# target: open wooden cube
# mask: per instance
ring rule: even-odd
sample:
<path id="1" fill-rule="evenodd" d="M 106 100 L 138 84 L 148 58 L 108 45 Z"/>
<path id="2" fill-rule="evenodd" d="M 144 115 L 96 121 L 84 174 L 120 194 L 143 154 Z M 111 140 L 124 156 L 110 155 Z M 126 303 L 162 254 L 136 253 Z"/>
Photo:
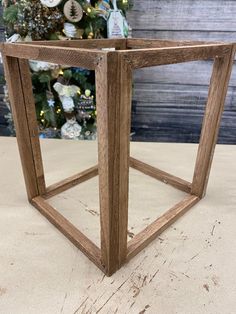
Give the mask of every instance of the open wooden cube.
<path id="1" fill-rule="evenodd" d="M 92 40 L 58 41 L 6 44 L 1 45 L 6 75 L 16 130 L 18 143 L 29 201 L 45 216 L 107 275 L 112 274 L 147 245 L 173 222 L 201 199 L 205 194 L 208 179 L 229 80 L 234 58 L 235 50 L 235 44 L 196 42 L 188 42 L 141 39 L 110 39 L 106 40 Z M 129 151 L 131 115 L 132 70 L 138 68 L 178 63 L 205 59 L 214 59 L 214 63 L 198 152 L 192 183 L 186 181 L 142 162 L 131 157 Z M 96 90 L 98 133 L 98 165 L 48 187 L 45 186 L 44 174 L 39 139 L 28 59 L 38 60 L 80 67 L 96 71 Z M 169 184 L 189 194 L 187 198 L 180 202 L 138 234 L 127 243 L 129 168 L 130 166 L 152 177 Z M 45 201 L 50 197 L 64 191 L 99 174 L 99 180 L 101 235 L 101 250 L 65 218 Z M 102 50 L 102 48 L 112 48 L 116 51 Z"/>

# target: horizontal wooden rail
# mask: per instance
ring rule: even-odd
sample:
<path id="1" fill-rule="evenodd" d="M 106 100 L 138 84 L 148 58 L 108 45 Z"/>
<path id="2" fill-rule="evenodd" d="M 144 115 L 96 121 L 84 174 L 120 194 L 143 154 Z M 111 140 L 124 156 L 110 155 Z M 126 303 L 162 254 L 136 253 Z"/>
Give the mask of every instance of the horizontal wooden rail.
<path id="1" fill-rule="evenodd" d="M 210 41 L 200 41 L 180 40 L 176 40 L 156 39 L 136 38 L 128 38 L 127 41 L 127 48 L 139 49 L 140 48 L 153 48 L 168 47 L 187 46 L 205 45 L 214 44 L 225 44 L 225 43 L 218 41 L 208 42 Z"/>
<path id="2" fill-rule="evenodd" d="M 155 167 L 149 165 L 132 157 L 130 157 L 130 166 L 135 169 L 140 171 L 147 175 L 148 175 L 156 179 L 172 186 L 182 191 L 189 193 L 191 192 L 191 183 L 180 178 L 172 175 Z"/>
<path id="3" fill-rule="evenodd" d="M 194 195 L 188 195 L 185 199 L 180 202 L 170 209 L 164 214 L 148 226 L 142 231 L 133 237 L 128 243 L 128 247 L 127 260 L 129 260 L 137 254 L 143 249 L 174 222 L 201 199 Z"/>
<path id="4" fill-rule="evenodd" d="M 90 49 L 65 47 L 61 47 L 58 42 L 58 46 L 51 46 L 32 44 L 6 43 L 0 45 L 0 49 L 4 55 L 19 58 L 36 60 L 50 62 L 57 64 L 61 64 L 71 66 L 75 66 L 85 68 L 90 70 L 94 70 L 98 62 L 101 57 L 108 53 L 104 51 L 99 51 L 94 49 Z"/>
<path id="5" fill-rule="evenodd" d="M 132 68 L 139 68 L 171 64 L 187 62 L 201 60 L 214 59 L 212 58 L 223 56 L 229 53 L 233 45 L 223 44 L 210 44 L 208 45 L 185 46 L 177 47 L 154 48 L 138 49 L 122 50 L 118 51 L 128 62 Z"/>
<path id="6" fill-rule="evenodd" d="M 51 185 L 46 188 L 46 193 L 42 196 L 46 199 L 65 191 L 73 187 L 90 179 L 98 175 L 98 165 L 95 166 L 90 168 L 84 171 L 69 177 L 61 181 Z"/>
<path id="7" fill-rule="evenodd" d="M 126 49 L 126 39 L 92 39 L 94 40 L 86 39 L 80 40 L 82 39 L 78 40 L 63 40 L 43 41 L 35 41 L 34 40 L 33 45 L 52 46 L 59 46 L 63 47 L 80 48 L 91 49 L 91 48 L 95 49 L 108 48 L 114 47 L 119 49 Z M 31 45 L 33 43 L 31 42 L 22 42 L 21 44 Z"/>
<path id="8" fill-rule="evenodd" d="M 42 198 L 43 197 L 38 196 L 31 200 L 32 205 L 36 207 L 44 216 L 64 234 L 74 245 L 80 249 L 83 253 L 103 271 L 105 270 L 101 263 L 101 252 L 99 248 L 72 224 L 63 216 L 55 209 Z"/>

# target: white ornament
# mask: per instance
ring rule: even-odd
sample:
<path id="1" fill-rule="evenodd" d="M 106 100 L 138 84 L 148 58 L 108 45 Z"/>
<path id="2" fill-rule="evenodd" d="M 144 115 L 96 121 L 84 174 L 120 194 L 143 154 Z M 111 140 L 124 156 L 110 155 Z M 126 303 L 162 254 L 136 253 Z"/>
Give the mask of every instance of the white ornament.
<path id="1" fill-rule="evenodd" d="M 59 66 L 59 65 L 52 63 L 42 61 L 30 60 L 29 63 L 31 69 L 35 72 L 44 71 L 53 70 L 60 67 Z"/>
<path id="2" fill-rule="evenodd" d="M 82 19 L 83 15 L 83 10 L 81 6 L 77 1 L 73 0 L 70 0 L 66 2 L 64 6 L 64 14 L 68 21 L 69 20 L 71 22 L 78 22 Z"/>
<path id="3" fill-rule="evenodd" d="M 61 102 L 63 107 L 64 111 L 69 113 L 73 111 L 74 109 L 74 102 L 72 97 L 64 96 L 59 96 Z"/>
<path id="4" fill-rule="evenodd" d="M 63 0 L 40 0 L 41 3 L 45 6 L 50 7 L 54 7 L 58 6 L 61 2 Z"/>
<path id="5" fill-rule="evenodd" d="M 7 39 L 6 38 L 6 42 L 11 43 L 18 42 L 22 42 L 23 40 L 19 34 L 13 34 L 12 36 Z"/>
<path id="6" fill-rule="evenodd" d="M 70 38 L 72 38 L 76 37 L 77 33 L 77 29 L 74 24 L 72 24 L 67 22 L 65 23 L 64 24 L 64 30 L 63 30 L 65 35 Z"/>
<path id="7" fill-rule="evenodd" d="M 56 82 L 53 86 L 53 87 L 58 94 L 63 107 L 64 111 L 69 113 L 73 111 L 74 109 L 74 102 L 72 97 L 73 97 L 77 94 L 80 89 L 78 86 L 74 85 L 64 85 L 58 82 Z"/>
<path id="8" fill-rule="evenodd" d="M 56 82 L 53 86 L 53 87 L 57 92 L 60 95 L 58 96 L 63 96 L 74 97 L 79 90 L 80 92 L 80 88 L 78 86 L 74 85 L 64 85 L 58 82 Z"/>
<path id="9" fill-rule="evenodd" d="M 78 139 L 81 133 L 81 127 L 77 122 L 75 117 L 70 118 L 72 119 L 67 119 L 67 122 L 62 126 L 61 131 L 61 138 L 66 139 Z"/>

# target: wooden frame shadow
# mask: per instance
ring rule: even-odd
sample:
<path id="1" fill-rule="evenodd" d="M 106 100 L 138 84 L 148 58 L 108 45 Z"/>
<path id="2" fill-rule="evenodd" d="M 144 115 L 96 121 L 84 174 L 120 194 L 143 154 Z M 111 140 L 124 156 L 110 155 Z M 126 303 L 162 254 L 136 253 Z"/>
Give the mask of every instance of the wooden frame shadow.
<path id="1" fill-rule="evenodd" d="M 32 205 L 44 215 L 92 261 L 107 275 L 111 275 L 146 246 L 158 235 L 201 199 L 205 194 L 220 123 L 235 53 L 235 44 L 187 41 L 174 41 L 143 39 L 105 39 L 103 40 L 88 40 L 37 42 L 31 43 L 1 44 L 0 48 L 3 55 L 5 72 L 9 93 L 28 198 Z M 138 68 L 208 59 L 214 59 L 213 69 L 194 173 L 192 182 L 188 182 L 182 179 L 130 157 L 129 140 L 131 117 L 132 70 Z M 98 132 L 98 165 L 50 186 L 46 187 L 45 182 L 32 89 L 31 76 L 28 64 L 28 59 L 38 60 L 70 65 L 95 70 L 96 76 L 96 89 Z M 129 166 L 189 194 L 186 198 L 173 207 L 133 238 L 127 244 Z M 100 213 L 101 231 L 101 250 L 71 223 L 46 202 L 48 198 L 92 178 L 99 174 Z M 115 47 L 115 52 L 101 49 Z"/>

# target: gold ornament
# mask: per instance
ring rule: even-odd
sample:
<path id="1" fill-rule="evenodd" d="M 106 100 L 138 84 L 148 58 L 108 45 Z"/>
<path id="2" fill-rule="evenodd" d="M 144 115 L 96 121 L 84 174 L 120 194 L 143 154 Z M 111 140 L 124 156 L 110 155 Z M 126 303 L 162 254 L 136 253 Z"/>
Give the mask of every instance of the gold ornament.
<path id="1" fill-rule="evenodd" d="M 64 6 L 64 14 L 68 21 L 73 22 L 78 22 L 82 19 L 83 15 L 83 10 L 81 6 L 77 1 L 73 0 L 70 0 L 66 2 Z"/>

